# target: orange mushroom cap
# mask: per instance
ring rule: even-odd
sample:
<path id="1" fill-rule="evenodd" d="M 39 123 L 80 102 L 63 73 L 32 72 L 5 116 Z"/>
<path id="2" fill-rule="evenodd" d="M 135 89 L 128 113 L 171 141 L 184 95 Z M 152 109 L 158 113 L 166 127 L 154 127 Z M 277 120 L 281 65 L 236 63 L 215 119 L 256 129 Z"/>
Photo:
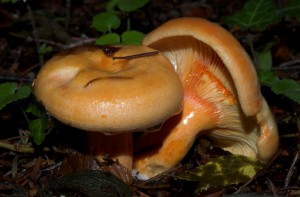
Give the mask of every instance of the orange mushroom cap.
<path id="1" fill-rule="evenodd" d="M 105 156 L 117 160 L 128 169 L 132 169 L 132 132 L 150 128 L 159 125 L 171 116 L 180 112 L 182 108 L 183 93 L 183 89 L 179 78 L 171 64 L 161 53 L 145 46 L 119 46 L 111 47 L 107 46 L 103 47 L 95 46 L 81 46 L 70 49 L 55 56 L 44 65 L 38 74 L 34 82 L 34 92 L 38 100 L 42 102 L 49 113 L 61 122 L 73 127 L 88 131 L 95 131 L 88 133 L 90 153 L 94 155 L 101 162 Z"/>
<path id="2" fill-rule="evenodd" d="M 62 54 L 57 55 L 47 62 L 39 73 L 34 83 L 34 91 L 37 99 L 42 101 L 49 113 L 56 118 L 67 125 L 89 131 L 95 131 L 111 133 L 118 133 L 124 131 L 136 131 L 149 128 L 160 124 L 173 115 L 180 111 L 183 98 L 183 92 L 181 83 L 170 62 L 160 53 L 144 57 L 139 57 L 127 59 L 118 58 L 114 58 L 106 54 L 101 48 L 95 47 L 78 47 Z M 125 46 L 117 48 L 113 55 L 116 57 L 124 57 L 137 54 L 153 52 L 153 49 L 143 46 Z"/>

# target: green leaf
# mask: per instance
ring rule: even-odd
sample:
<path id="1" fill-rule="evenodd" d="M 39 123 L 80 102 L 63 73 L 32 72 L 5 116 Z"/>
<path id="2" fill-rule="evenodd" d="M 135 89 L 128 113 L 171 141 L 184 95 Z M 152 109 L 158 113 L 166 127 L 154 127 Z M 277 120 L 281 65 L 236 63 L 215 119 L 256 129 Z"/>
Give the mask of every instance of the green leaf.
<path id="1" fill-rule="evenodd" d="M 264 50 L 260 52 L 256 52 L 255 55 L 259 62 L 259 68 L 257 71 L 257 73 L 260 83 L 265 86 L 271 87 L 272 91 L 277 94 L 281 94 L 287 97 L 300 104 L 300 84 L 297 82 L 291 79 L 286 79 L 280 80 L 275 73 L 271 70 L 272 66 L 272 56 L 271 51 L 270 49 L 271 45 L 267 45 Z"/>
<path id="2" fill-rule="evenodd" d="M 39 51 L 42 55 L 44 55 L 52 51 L 53 50 L 52 46 L 49 46 L 45 43 L 44 43 L 40 46 Z"/>
<path id="3" fill-rule="evenodd" d="M 109 33 L 111 34 L 107 34 L 103 36 L 102 36 L 96 40 L 96 44 L 101 45 L 111 45 L 120 44 L 120 36 L 118 34 L 114 33 Z"/>
<path id="4" fill-rule="evenodd" d="M 237 184 L 244 183 L 252 179 L 264 166 L 263 164 L 259 162 L 243 156 L 237 155 L 231 155 L 227 156 L 223 156 L 212 160 L 204 165 L 200 166 L 195 169 L 181 174 L 175 177 L 182 179 L 190 181 L 197 181 L 198 183 L 196 193 L 199 193 L 212 187 L 222 187 Z"/>
<path id="5" fill-rule="evenodd" d="M 284 95 L 289 98 L 291 99 L 299 104 L 300 104 L 300 89 L 298 88 L 299 89 L 292 90 L 288 90 L 283 93 L 283 95 Z"/>
<path id="6" fill-rule="evenodd" d="M 92 26 L 97 30 L 104 33 L 109 32 L 111 32 L 112 29 L 116 29 L 120 26 L 121 22 L 118 16 L 114 14 L 106 12 L 102 12 L 94 16 L 93 19 Z"/>
<path id="7" fill-rule="evenodd" d="M 279 20 L 278 14 L 273 0 L 249 0 L 244 6 L 242 10 L 238 13 L 234 14 L 233 16 L 229 16 L 225 18 L 225 21 L 228 25 L 239 26 L 243 28 L 248 28 L 253 29 L 262 30 L 266 29 L 268 25 L 278 22 Z"/>
<path id="8" fill-rule="evenodd" d="M 300 1 L 298 0 L 289 0 L 288 2 L 287 0 L 287 5 L 283 7 L 284 8 L 280 10 L 280 13 L 286 16 L 295 17 L 299 20 L 298 21 L 300 20 Z"/>
<path id="9" fill-rule="evenodd" d="M 47 117 L 43 117 L 41 118 L 40 118 L 33 120 L 29 122 L 29 130 L 35 144 L 40 145 L 44 141 L 45 137 L 45 132 L 48 127 L 48 119 Z"/>
<path id="10" fill-rule="evenodd" d="M 44 106 L 39 103 L 35 102 L 35 103 L 29 105 L 25 111 L 26 113 L 30 113 L 38 117 L 45 117 L 47 116 L 47 112 L 44 107 Z"/>
<path id="11" fill-rule="evenodd" d="M 138 31 L 130 30 L 132 31 L 127 31 L 123 32 L 121 36 L 122 40 L 122 44 L 127 45 L 141 45 L 141 43 L 145 35 L 144 33 Z"/>
<path id="12" fill-rule="evenodd" d="M 64 176 L 60 177 L 49 182 L 49 187 L 54 190 L 66 190 L 75 192 L 79 192 L 85 196 L 96 197 L 113 197 L 115 196 L 130 197 L 134 196 L 131 188 L 120 179 L 114 175 L 104 171 L 96 170 L 86 170 L 84 171 L 80 171 Z"/>
<path id="13" fill-rule="evenodd" d="M 148 0 L 120 0 L 117 5 L 120 10 L 126 12 L 131 12 L 136 10 L 142 7 L 148 2 L 150 1 Z"/>
<path id="14" fill-rule="evenodd" d="M 277 94 L 281 94 L 285 92 L 286 91 L 296 89 L 294 90 L 299 89 L 300 89 L 300 84 L 299 84 L 295 81 L 291 79 L 285 79 L 281 80 L 276 81 L 278 82 L 273 83 L 273 85 L 272 90 Z"/>
<path id="15" fill-rule="evenodd" d="M 0 109 L 2 109 L 8 104 L 14 101 L 15 101 L 29 97 L 31 93 L 31 89 L 29 86 L 25 86 L 18 88 L 17 85 L 18 87 L 17 83 L 13 83 L 7 82 L 8 83 L 4 83 L 0 84 Z"/>
<path id="16" fill-rule="evenodd" d="M 272 66 L 272 54 L 270 49 L 266 49 L 268 50 L 259 51 L 261 52 L 256 52 L 256 55 L 255 53 L 257 60 L 258 58 L 259 64 L 259 68 L 263 70 L 271 70 Z"/>
<path id="17" fill-rule="evenodd" d="M 261 84 L 262 85 L 266 86 L 271 87 L 273 83 L 275 83 L 278 79 L 277 75 L 272 71 L 270 70 L 264 70 L 258 69 L 257 72 L 258 77 Z"/>
<path id="18" fill-rule="evenodd" d="M 300 85 L 298 82 L 291 79 L 282 79 L 284 80 L 279 80 L 273 83 L 271 87 L 272 91 L 277 94 L 282 94 L 295 101 L 300 104 Z"/>
<path id="19" fill-rule="evenodd" d="M 115 10 L 116 5 L 118 4 L 120 0 L 111 0 L 107 3 L 106 8 L 106 10 L 111 13 L 117 12 Z"/>

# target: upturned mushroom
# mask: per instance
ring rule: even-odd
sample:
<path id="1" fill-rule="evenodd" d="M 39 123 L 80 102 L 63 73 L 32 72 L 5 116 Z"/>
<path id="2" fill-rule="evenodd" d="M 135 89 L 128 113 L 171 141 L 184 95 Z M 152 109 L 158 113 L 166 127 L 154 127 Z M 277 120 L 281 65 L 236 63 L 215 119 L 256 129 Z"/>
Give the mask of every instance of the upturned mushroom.
<path id="1" fill-rule="evenodd" d="M 134 161 L 134 168 L 138 171 L 141 178 L 150 178 L 179 164 L 194 143 L 198 135 L 206 134 L 212 138 L 215 144 L 233 153 L 247 156 L 266 163 L 272 158 L 278 149 L 279 139 L 276 124 L 266 102 L 261 93 L 254 65 L 246 52 L 237 40 L 226 30 L 217 24 L 198 18 L 178 18 L 167 22 L 148 34 L 143 40 L 143 44 L 161 52 L 169 59 L 180 78 L 184 89 L 184 98 L 183 111 L 165 122 L 159 133 L 153 133 L 145 134 L 137 140 L 135 150 L 139 154 Z"/>
<path id="2" fill-rule="evenodd" d="M 89 145 L 92 153 L 101 161 L 105 157 L 116 159 L 128 169 L 132 169 L 132 132 L 139 131 L 151 128 L 161 124 L 168 118 L 181 111 L 183 96 L 183 89 L 179 78 L 168 59 L 159 52 L 144 46 L 117 46 L 113 47 L 85 46 L 70 49 L 55 56 L 46 63 L 39 72 L 33 84 L 35 96 L 43 103 L 46 109 L 53 117 L 69 126 L 88 131 L 90 141 Z"/>

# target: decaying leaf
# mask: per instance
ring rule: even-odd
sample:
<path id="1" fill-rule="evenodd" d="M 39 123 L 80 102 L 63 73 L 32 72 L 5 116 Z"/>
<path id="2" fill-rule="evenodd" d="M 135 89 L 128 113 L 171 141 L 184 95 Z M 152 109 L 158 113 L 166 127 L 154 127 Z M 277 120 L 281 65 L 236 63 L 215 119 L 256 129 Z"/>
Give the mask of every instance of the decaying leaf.
<path id="1" fill-rule="evenodd" d="M 263 164 L 259 162 L 243 156 L 235 155 L 227 155 L 229 156 L 224 156 L 213 159 L 204 165 L 202 165 L 197 168 L 183 173 L 177 176 L 178 178 L 190 181 L 194 181 L 198 182 L 197 190 L 196 191 L 197 193 L 212 187 L 222 187 L 237 184 L 244 183 L 248 181 L 254 177 L 264 166 Z"/>

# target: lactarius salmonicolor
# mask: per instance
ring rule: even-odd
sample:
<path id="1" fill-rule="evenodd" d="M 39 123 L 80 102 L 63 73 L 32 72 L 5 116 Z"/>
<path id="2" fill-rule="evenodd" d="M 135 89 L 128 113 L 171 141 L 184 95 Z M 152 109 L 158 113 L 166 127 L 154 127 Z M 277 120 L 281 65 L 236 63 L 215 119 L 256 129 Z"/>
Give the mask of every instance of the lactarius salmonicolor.
<path id="1" fill-rule="evenodd" d="M 67 125 L 87 131 L 90 139 L 89 146 L 92 152 L 100 161 L 105 157 L 116 159 L 128 169 L 132 169 L 132 132 L 136 131 L 140 131 L 159 125 L 175 114 L 180 112 L 182 108 L 183 94 L 183 89 L 179 78 L 168 59 L 159 52 L 144 46 L 119 46 L 111 47 L 83 46 L 70 49 L 55 56 L 44 65 L 38 74 L 34 82 L 34 92 L 36 96 L 44 105 L 49 114 Z"/>
<path id="2" fill-rule="evenodd" d="M 180 78 L 184 89 L 184 101 L 182 113 L 171 118 L 162 126 L 161 132 L 147 134 L 138 139 L 136 143 L 136 152 L 143 152 L 135 158 L 134 166 L 144 178 L 152 177 L 177 165 L 190 149 L 198 135 L 205 134 L 209 135 L 218 146 L 233 153 L 257 159 L 262 162 L 268 162 L 277 151 L 279 140 L 276 124 L 266 102 L 262 96 L 254 65 L 246 52 L 235 38 L 226 30 L 217 24 L 198 18 L 178 18 L 167 22 L 148 34 L 143 40 L 143 44 L 161 52 L 169 59 Z M 148 146 L 155 147 L 148 151 L 143 151 Z"/>

